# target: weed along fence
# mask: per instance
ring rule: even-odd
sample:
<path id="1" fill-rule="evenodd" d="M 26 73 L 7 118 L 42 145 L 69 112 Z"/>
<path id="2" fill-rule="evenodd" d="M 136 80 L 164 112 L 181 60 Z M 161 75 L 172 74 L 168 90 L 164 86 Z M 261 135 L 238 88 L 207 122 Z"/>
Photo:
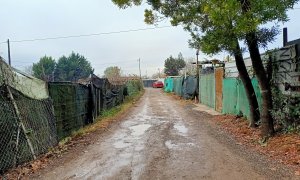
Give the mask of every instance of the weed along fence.
<path id="1" fill-rule="evenodd" d="M 300 114 L 299 116 L 300 108 L 300 60 L 299 56 L 300 50 L 300 39 L 288 43 L 289 45 L 278 50 L 271 54 L 272 64 L 272 80 L 273 88 L 272 86 L 273 104 L 273 108 L 272 112 L 273 116 L 276 121 L 281 123 L 286 129 L 295 129 L 299 128 L 300 124 Z"/>
<path id="2" fill-rule="evenodd" d="M 70 135 L 75 131 L 82 127 L 94 122 L 101 114 L 105 110 L 118 106 L 123 102 L 126 95 L 133 95 L 139 92 L 143 87 L 140 80 L 132 80 L 115 83 L 98 77 L 94 75 L 79 83 L 63 82 L 51 82 L 47 83 L 43 81 L 30 76 L 10 67 L 1 58 L 0 61 L 0 158 L 0 174 L 11 168 L 34 159 L 47 152 L 52 147 L 56 146 L 60 140 Z"/>

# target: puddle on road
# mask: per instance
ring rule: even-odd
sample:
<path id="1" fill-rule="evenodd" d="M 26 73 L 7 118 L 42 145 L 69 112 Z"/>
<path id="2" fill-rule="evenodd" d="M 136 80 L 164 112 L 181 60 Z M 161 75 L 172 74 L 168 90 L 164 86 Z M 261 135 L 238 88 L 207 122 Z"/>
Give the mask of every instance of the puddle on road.
<path id="1" fill-rule="evenodd" d="M 130 144 L 131 143 L 127 143 L 122 141 L 118 141 L 113 144 L 115 148 L 116 148 L 120 149 L 128 147 Z"/>
<path id="2" fill-rule="evenodd" d="M 171 142 L 173 141 L 169 140 L 165 142 L 165 146 L 169 149 L 181 149 L 194 147 L 197 146 L 193 143 L 181 143 L 175 144 Z"/>
<path id="3" fill-rule="evenodd" d="M 166 147 L 169 149 L 173 149 L 177 147 L 177 145 L 172 143 L 171 140 L 169 140 L 165 142 Z"/>
<path id="4" fill-rule="evenodd" d="M 188 130 L 184 125 L 180 124 L 175 124 L 174 127 L 177 131 L 183 134 L 185 134 L 189 131 Z"/>
<path id="5" fill-rule="evenodd" d="M 131 135 L 136 136 L 140 136 L 144 134 L 151 126 L 150 124 L 140 124 L 142 125 L 138 125 L 129 127 L 130 128 L 132 132 Z"/>

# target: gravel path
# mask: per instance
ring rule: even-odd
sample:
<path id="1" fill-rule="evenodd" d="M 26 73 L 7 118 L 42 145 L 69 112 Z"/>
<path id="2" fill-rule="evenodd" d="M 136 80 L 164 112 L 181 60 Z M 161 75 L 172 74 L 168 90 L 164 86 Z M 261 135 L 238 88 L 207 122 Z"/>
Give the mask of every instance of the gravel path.
<path id="1" fill-rule="evenodd" d="M 73 155 L 70 160 L 61 162 L 41 173 L 36 179 L 144 179 L 223 179 L 237 180 L 244 179 L 291 179 L 284 170 L 279 170 L 262 157 L 238 145 L 228 136 L 208 122 L 213 117 L 205 112 L 193 110 L 193 105 L 186 105 L 162 93 L 160 89 L 146 89 L 145 94 L 129 115 L 124 118 L 120 123 L 113 126 L 111 130 L 97 135 L 97 141 L 85 147 L 85 150 Z"/>

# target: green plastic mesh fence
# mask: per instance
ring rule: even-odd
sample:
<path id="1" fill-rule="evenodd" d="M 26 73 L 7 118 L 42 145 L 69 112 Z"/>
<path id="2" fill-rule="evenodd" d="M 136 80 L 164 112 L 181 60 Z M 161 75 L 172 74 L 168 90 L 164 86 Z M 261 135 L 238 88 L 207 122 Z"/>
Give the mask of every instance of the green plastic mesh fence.
<path id="1" fill-rule="evenodd" d="M 56 120 L 57 132 L 59 140 L 71 135 L 73 131 L 75 131 L 82 127 L 86 124 L 92 121 L 92 98 L 90 94 L 90 89 L 86 86 L 73 83 L 61 82 L 48 83 L 50 96 L 53 101 L 55 116 Z"/>

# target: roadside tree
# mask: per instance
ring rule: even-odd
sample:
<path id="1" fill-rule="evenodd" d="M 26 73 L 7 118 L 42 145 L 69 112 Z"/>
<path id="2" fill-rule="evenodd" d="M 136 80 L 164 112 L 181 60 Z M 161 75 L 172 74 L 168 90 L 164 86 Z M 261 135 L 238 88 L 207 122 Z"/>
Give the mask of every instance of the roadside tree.
<path id="1" fill-rule="evenodd" d="M 35 77 L 43 80 L 48 81 L 52 80 L 53 74 L 56 64 L 55 59 L 50 56 L 45 56 L 41 58 L 40 59 L 38 63 L 33 63 L 32 70 Z"/>
<path id="2" fill-rule="evenodd" d="M 112 67 L 107 67 L 104 72 L 104 77 L 108 78 L 109 79 L 113 78 L 117 78 L 121 77 L 121 69 L 117 66 L 110 66 Z"/>
<path id="3" fill-rule="evenodd" d="M 60 57 L 57 63 L 55 70 L 55 81 L 71 81 L 76 82 L 78 79 L 83 78 L 87 78 L 93 71 L 93 70 L 89 61 L 83 56 L 77 53 L 72 52 L 68 57 L 64 56 Z"/>
<path id="4" fill-rule="evenodd" d="M 178 56 L 178 58 L 174 58 L 171 56 L 165 60 L 164 69 L 164 73 L 168 76 L 175 76 L 179 75 L 179 71 L 183 68 L 185 67 L 185 62 L 183 58 L 181 52 Z"/>

